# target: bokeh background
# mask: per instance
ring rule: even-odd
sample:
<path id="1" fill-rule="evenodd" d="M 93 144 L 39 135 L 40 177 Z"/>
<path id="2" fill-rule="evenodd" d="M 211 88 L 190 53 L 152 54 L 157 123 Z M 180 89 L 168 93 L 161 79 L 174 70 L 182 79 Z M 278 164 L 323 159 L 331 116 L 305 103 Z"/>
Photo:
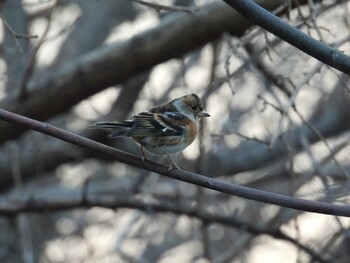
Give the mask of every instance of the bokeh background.
<path id="1" fill-rule="evenodd" d="M 222 1 L 190 0 L 147 1 L 171 7 L 166 8 L 130 0 L 1 0 L 0 7 L 2 24 L 0 56 L 0 107 L 46 122 L 139 156 L 139 147 L 129 139 L 107 140 L 108 131 L 86 129 L 92 122 L 104 120 L 123 120 L 140 111 L 189 93 L 195 93 L 202 97 L 206 110 L 213 116 L 202 121 L 198 138 L 191 146 L 173 158 L 180 168 L 250 187 L 315 200 L 343 204 L 348 204 L 350 170 L 349 137 L 350 122 L 349 77 L 321 63 L 246 21 Z M 66 210 L 50 210 L 9 215 L 0 214 L 0 262 L 218 262 L 312 262 L 312 253 L 308 253 L 295 244 L 301 244 L 328 262 L 349 262 L 349 220 L 345 218 L 307 213 L 242 199 L 181 182 L 116 162 L 42 134 L 0 121 L 0 201 L 17 200 L 32 202 L 36 200 L 76 200 L 87 197 L 139 200 L 176 208 L 191 209 L 212 215 L 214 220 L 208 222 L 196 216 L 150 209 L 73 208 Z M 260 0 L 259 3 L 282 18 L 315 38 L 349 54 L 350 22 L 348 1 L 292 1 Z M 273 235 L 280 229 L 296 242 L 284 241 Z M 243 222 L 235 227 L 220 223 L 219 217 Z M 150 156 L 152 160 L 167 164 L 166 158 Z M 253 234 L 246 226 L 253 226 L 262 230 Z"/>

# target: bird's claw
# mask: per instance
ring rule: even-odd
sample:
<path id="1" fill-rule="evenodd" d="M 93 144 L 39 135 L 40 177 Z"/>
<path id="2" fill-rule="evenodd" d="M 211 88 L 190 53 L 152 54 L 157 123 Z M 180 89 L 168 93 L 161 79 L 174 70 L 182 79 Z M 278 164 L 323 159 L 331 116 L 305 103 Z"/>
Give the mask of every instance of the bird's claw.
<path id="1" fill-rule="evenodd" d="M 168 173 L 169 172 L 173 170 L 181 170 L 181 168 L 180 168 L 173 163 L 168 169 Z"/>

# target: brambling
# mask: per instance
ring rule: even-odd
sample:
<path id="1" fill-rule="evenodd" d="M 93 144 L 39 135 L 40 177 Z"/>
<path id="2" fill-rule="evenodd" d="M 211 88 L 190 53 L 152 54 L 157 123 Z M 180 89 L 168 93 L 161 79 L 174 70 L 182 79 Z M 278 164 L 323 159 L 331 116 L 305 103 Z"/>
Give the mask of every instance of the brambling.
<path id="1" fill-rule="evenodd" d="M 141 148 L 142 160 L 148 160 L 144 152 L 144 148 L 151 153 L 157 155 L 167 155 L 172 165 L 170 169 L 178 168 L 168 154 L 180 152 L 190 145 L 196 138 L 200 117 L 211 117 L 204 109 L 203 105 L 199 98 L 196 94 L 191 94 L 173 100 L 169 102 L 154 107 L 148 110 L 132 116 L 129 120 L 108 122 L 98 122 L 91 125 L 90 128 L 109 128 L 115 130 L 112 134 L 108 135 L 109 138 L 116 138 L 122 136 L 130 137 L 135 141 L 140 144 Z"/>

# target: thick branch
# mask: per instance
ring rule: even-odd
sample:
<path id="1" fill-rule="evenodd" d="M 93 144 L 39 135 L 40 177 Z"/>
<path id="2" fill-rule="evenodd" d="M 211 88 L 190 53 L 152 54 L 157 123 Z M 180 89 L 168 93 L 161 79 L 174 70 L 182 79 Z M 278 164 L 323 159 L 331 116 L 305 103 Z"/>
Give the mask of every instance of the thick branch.
<path id="1" fill-rule="evenodd" d="M 304 52 L 318 60 L 347 74 L 350 74 L 350 57 L 334 48 L 330 47 L 323 43 L 318 41 L 285 22 L 281 19 L 266 10 L 251 0 L 223 0 L 229 5 L 238 11 L 238 12 L 249 20 L 270 32 Z"/>
<path id="2" fill-rule="evenodd" d="M 279 230 L 268 230 L 258 226 L 248 224 L 234 217 L 211 214 L 200 210 L 170 203 L 165 203 L 145 202 L 131 197 L 125 198 L 112 198 L 92 197 L 86 196 L 86 198 L 79 199 L 69 198 L 50 200 L 39 199 L 21 200 L 12 200 L 0 201 L 0 214 L 5 215 L 14 215 L 25 212 L 39 212 L 58 211 L 70 209 L 100 207 L 112 209 L 128 208 L 141 210 L 150 213 L 159 212 L 172 213 L 178 215 L 184 215 L 198 219 L 205 223 L 218 223 L 230 227 L 232 227 L 243 230 L 256 235 L 268 235 L 274 238 L 290 242 L 311 256 L 315 260 L 319 262 L 327 262 L 311 249 L 305 246 L 293 238 L 284 233 Z"/>
<path id="3" fill-rule="evenodd" d="M 166 166 L 150 161 L 143 162 L 141 159 L 135 156 L 118 150 L 75 134 L 53 126 L 46 123 L 41 122 L 0 109 L 0 119 L 10 122 L 22 125 L 26 127 L 54 137 L 114 159 L 120 162 L 144 169 L 175 179 L 193 184 L 217 191 L 244 198 L 285 207 L 311 212 L 333 215 L 350 217 L 350 206 L 332 204 L 302 199 L 260 190 L 228 183 L 220 180 L 207 177 L 194 173 L 185 171 L 178 169 L 169 171 Z"/>

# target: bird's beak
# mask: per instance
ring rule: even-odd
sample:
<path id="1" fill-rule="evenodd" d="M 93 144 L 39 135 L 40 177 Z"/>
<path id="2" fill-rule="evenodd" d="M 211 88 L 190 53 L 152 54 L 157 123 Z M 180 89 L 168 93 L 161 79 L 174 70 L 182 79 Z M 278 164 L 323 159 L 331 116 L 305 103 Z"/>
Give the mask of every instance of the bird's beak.
<path id="1" fill-rule="evenodd" d="M 210 117 L 210 114 L 203 110 L 203 111 L 200 112 L 196 115 L 199 117 Z"/>

